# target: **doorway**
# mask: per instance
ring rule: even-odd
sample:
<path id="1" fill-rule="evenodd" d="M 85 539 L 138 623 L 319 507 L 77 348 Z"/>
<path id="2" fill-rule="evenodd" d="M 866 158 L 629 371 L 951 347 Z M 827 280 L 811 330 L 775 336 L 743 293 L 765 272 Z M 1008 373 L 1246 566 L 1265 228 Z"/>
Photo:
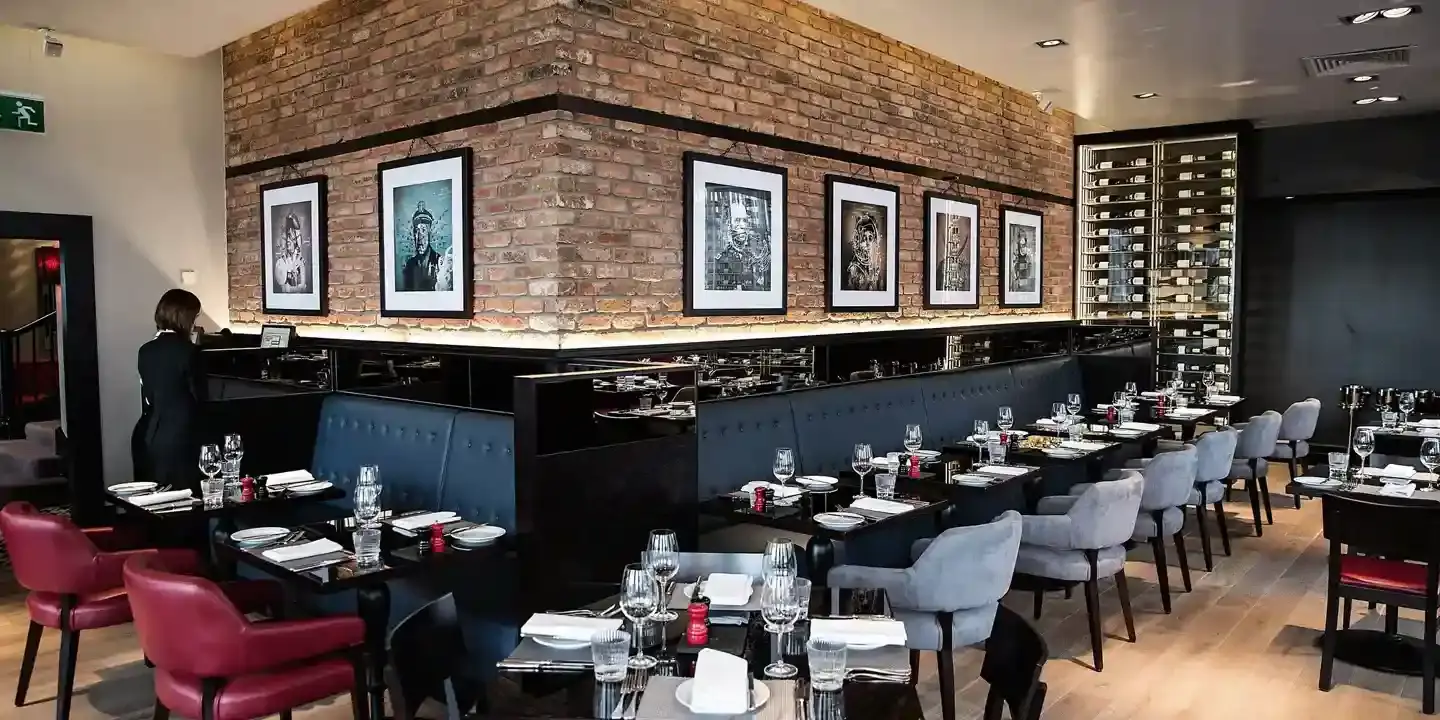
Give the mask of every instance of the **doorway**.
<path id="1" fill-rule="evenodd" d="M 62 417 L 66 446 L 61 453 L 73 518 L 83 526 L 98 523 L 104 512 L 102 493 L 104 487 L 100 408 L 93 225 L 90 216 L 64 215 L 0 211 L 0 239 L 21 239 L 58 242 L 59 280 L 57 303 Z"/>

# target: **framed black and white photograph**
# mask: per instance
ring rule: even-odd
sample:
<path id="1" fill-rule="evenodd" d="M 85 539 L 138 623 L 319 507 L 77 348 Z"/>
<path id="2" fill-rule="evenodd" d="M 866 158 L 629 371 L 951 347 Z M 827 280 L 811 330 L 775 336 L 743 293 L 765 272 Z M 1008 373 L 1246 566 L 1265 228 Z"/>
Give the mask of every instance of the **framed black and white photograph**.
<path id="1" fill-rule="evenodd" d="M 924 307 L 928 309 L 975 308 L 979 306 L 979 267 L 978 234 L 980 207 L 978 201 L 958 196 L 929 192 L 924 195 L 925 209 L 924 233 L 925 241 L 924 270 L 925 284 Z"/>
<path id="2" fill-rule="evenodd" d="M 684 153 L 685 212 L 684 259 L 684 311 L 686 315 L 741 315 L 784 314 L 786 310 L 786 207 L 787 177 L 785 168 L 691 152 Z"/>
<path id="3" fill-rule="evenodd" d="M 1002 219 L 1000 257 L 1000 307 L 1040 307 L 1042 303 L 1042 276 L 1043 218 L 1040 214 L 1018 207 L 1002 206 Z"/>
<path id="4" fill-rule="evenodd" d="M 436 317 L 467 318 L 473 315 L 472 221 L 471 212 L 472 153 L 469 147 L 379 164 L 379 222 L 381 230 L 380 268 L 382 284 L 381 315 L 393 317 Z"/>
<path id="5" fill-rule="evenodd" d="M 262 311 L 267 314 L 322 316 L 326 313 L 327 247 L 327 179 L 323 176 L 313 176 L 268 184 L 261 186 L 262 230 L 261 263 Z"/>
<path id="6" fill-rule="evenodd" d="M 849 177 L 826 175 L 826 241 L 827 309 L 834 311 L 894 311 L 899 309 L 898 273 L 898 237 L 899 191 L 896 186 L 864 181 Z"/>

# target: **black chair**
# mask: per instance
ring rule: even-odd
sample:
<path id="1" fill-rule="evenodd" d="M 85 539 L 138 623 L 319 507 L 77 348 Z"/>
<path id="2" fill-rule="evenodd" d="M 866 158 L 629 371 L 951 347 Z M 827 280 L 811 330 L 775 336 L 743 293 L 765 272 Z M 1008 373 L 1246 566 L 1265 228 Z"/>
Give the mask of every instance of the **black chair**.
<path id="1" fill-rule="evenodd" d="M 1386 633 L 1395 633 L 1394 607 L 1406 607 L 1424 611 L 1423 647 L 1435 644 L 1440 600 L 1440 503 L 1402 499 L 1364 499 L 1351 495 L 1326 494 L 1322 497 L 1323 535 L 1330 543 L 1325 635 L 1323 639 L 1319 686 L 1322 691 L 1331 690 L 1340 600 L 1361 600 L 1388 606 Z M 1435 710 L 1435 658 L 1432 652 L 1422 652 L 1423 712 L 1432 715 Z M 1342 553 L 1342 546 L 1349 546 L 1351 553 Z"/>
<path id="2" fill-rule="evenodd" d="M 1041 715 L 1047 687 L 1040 679 L 1043 667 L 1048 658 L 1048 648 L 1044 639 L 1030 622 L 1014 611 L 1001 604 L 996 615 L 991 635 L 985 646 L 985 654 L 980 675 L 990 685 L 983 716 L 984 720 L 1001 720 L 1004 706 L 1008 705 L 1011 717 L 1017 720 L 1038 720 Z"/>
<path id="3" fill-rule="evenodd" d="M 417 710 L 428 697 L 445 702 L 448 720 L 458 720 L 475 707 L 481 696 L 482 688 L 478 682 L 455 674 L 467 654 L 453 595 L 446 594 L 419 609 L 399 623 L 390 633 L 387 641 L 389 662 L 384 673 L 395 720 L 415 720 Z"/>

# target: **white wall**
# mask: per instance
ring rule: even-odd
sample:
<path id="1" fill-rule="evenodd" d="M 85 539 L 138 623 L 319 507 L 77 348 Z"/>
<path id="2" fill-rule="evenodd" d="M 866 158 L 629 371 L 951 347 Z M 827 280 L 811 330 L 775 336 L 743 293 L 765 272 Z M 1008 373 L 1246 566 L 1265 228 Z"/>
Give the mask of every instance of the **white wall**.
<path id="1" fill-rule="evenodd" d="M 226 264 L 222 82 L 219 53 L 191 60 L 64 36 L 64 57 L 44 58 L 37 31 L 0 26 L 0 89 L 42 95 L 47 102 L 47 134 L 41 137 L 0 131 L 0 210 L 93 216 L 97 283 L 98 342 L 106 482 L 117 483 L 131 476 L 129 437 L 140 411 L 136 350 L 153 336 L 152 308 L 163 290 L 178 286 L 181 269 L 196 270 L 199 282 L 190 288 L 205 305 L 201 323 L 210 331 L 229 324 Z"/>

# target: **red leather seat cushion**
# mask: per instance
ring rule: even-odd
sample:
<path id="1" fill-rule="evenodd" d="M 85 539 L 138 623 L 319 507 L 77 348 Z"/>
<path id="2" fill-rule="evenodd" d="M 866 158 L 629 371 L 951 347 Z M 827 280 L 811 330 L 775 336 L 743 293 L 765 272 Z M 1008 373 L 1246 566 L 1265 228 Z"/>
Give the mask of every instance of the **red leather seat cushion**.
<path id="1" fill-rule="evenodd" d="M 354 683 L 353 667 L 348 660 L 336 658 L 308 661 L 304 664 L 233 678 L 225 682 L 219 691 L 215 720 L 245 720 L 274 715 L 286 710 L 350 691 Z M 190 718 L 201 718 L 202 687 L 198 678 L 175 675 L 158 667 L 155 672 L 155 691 L 161 702 L 175 714 Z"/>
<path id="2" fill-rule="evenodd" d="M 125 624 L 133 621 L 128 596 L 122 587 L 81 596 L 71 616 L 71 629 L 86 630 Z M 31 592 L 26 600 L 31 619 L 45 627 L 60 628 L 61 603 L 60 594 L 44 592 Z"/>
<path id="3" fill-rule="evenodd" d="M 1366 556 L 1345 555 L 1340 560 L 1340 583 L 1355 585 L 1385 590 L 1411 593 L 1424 595 L 1426 586 L 1426 566 L 1412 563 Z"/>

